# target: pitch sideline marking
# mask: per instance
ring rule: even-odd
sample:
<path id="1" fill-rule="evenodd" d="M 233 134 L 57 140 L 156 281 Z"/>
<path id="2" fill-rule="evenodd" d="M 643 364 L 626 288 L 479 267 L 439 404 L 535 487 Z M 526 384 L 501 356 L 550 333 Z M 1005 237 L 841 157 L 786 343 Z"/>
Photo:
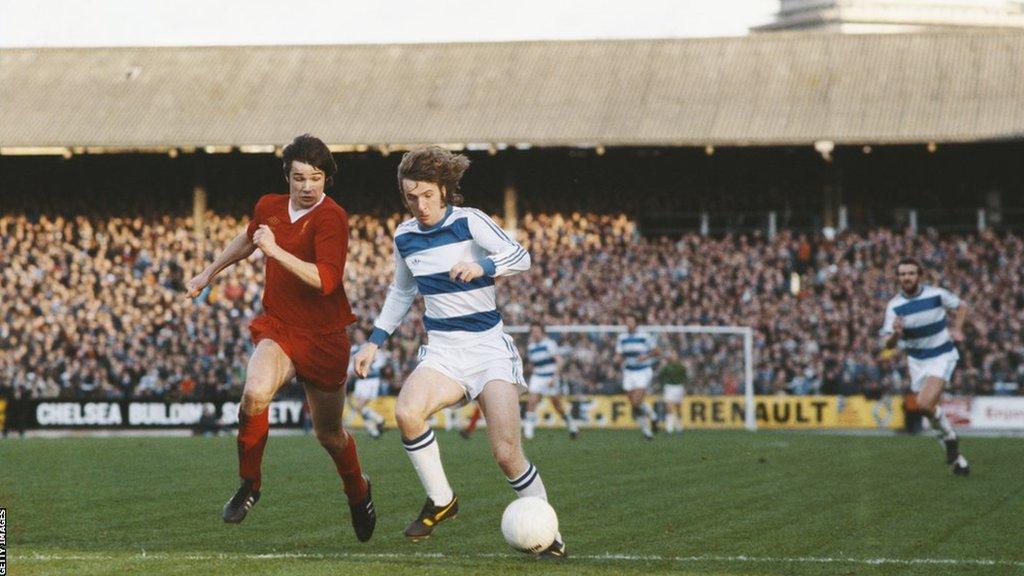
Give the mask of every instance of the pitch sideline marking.
<path id="1" fill-rule="evenodd" d="M 742 563 L 800 563 L 823 564 L 898 565 L 1004 566 L 1024 568 L 1024 561 L 987 559 L 912 558 L 908 559 L 888 558 L 812 557 L 767 557 L 740 555 L 729 556 L 723 555 L 672 556 L 654 555 L 636 555 L 608 553 L 597 555 L 571 555 L 570 560 L 607 561 L 677 562 L 686 563 L 709 562 Z M 93 555 L 56 555 L 38 554 L 9 557 L 13 561 L 35 561 L 44 562 L 67 561 L 132 560 L 182 560 L 195 561 L 251 559 L 256 560 L 299 559 L 321 560 L 370 559 L 400 559 L 520 558 L 524 555 L 492 553 L 488 554 L 448 555 L 441 553 L 339 553 L 333 554 L 293 553 L 237 554 L 148 553 L 144 551 L 129 556 Z"/>

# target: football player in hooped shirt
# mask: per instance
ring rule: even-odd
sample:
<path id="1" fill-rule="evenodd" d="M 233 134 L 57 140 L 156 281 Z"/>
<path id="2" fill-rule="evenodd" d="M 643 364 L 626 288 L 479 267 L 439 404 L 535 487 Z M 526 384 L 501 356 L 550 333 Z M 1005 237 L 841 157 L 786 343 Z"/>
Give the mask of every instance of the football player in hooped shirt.
<path id="1" fill-rule="evenodd" d="M 622 386 L 631 404 L 634 418 L 638 423 L 644 438 L 651 440 L 656 429 L 656 417 L 652 408 L 644 400 L 654 376 L 653 369 L 657 361 L 657 339 L 651 334 L 639 331 L 637 317 L 626 316 L 626 332 L 618 335 L 615 352 L 617 359 L 622 364 L 623 376 Z"/>
<path id="2" fill-rule="evenodd" d="M 947 461 L 955 475 L 966 476 L 970 473 L 969 464 L 959 450 L 959 440 L 940 404 L 944 389 L 950 381 L 959 357 L 955 343 L 963 340 L 963 328 L 966 317 L 966 305 L 956 296 L 943 288 L 922 284 L 922 266 L 914 258 L 904 258 L 897 263 L 896 270 L 900 292 L 887 303 L 881 336 L 886 339 L 883 344 L 887 350 L 897 346 L 906 352 L 910 378 L 910 388 L 916 395 L 918 409 L 924 412 L 934 429 L 938 431 L 946 452 Z M 956 310 L 953 326 L 949 326 L 947 310 Z"/>
<path id="3" fill-rule="evenodd" d="M 525 438 L 532 439 L 537 421 L 536 406 L 542 397 L 547 397 L 555 411 L 564 419 L 571 438 L 575 439 L 579 432 L 577 424 L 571 414 L 571 410 L 567 410 L 562 406 L 560 385 L 558 380 L 562 362 L 558 346 L 551 338 L 546 336 L 543 327 L 535 323 L 530 330 L 530 337 L 527 347 L 527 357 L 532 369 L 528 387 L 529 394 L 523 428 Z"/>
<path id="4" fill-rule="evenodd" d="M 530 254 L 479 210 L 460 207 L 459 183 L 470 161 L 434 145 L 406 152 L 398 168 L 398 183 L 403 200 L 415 217 L 396 227 L 394 249 L 395 275 L 369 341 L 354 357 L 356 374 L 366 377 L 379 347 L 402 322 L 418 293 L 423 294 L 428 344 L 421 348 L 416 369 L 406 380 L 396 401 L 395 414 L 405 449 L 428 496 L 418 517 L 406 527 L 405 536 L 414 541 L 429 537 L 439 523 L 458 514 L 458 502 L 442 466 L 437 440 L 427 421 L 436 411 L 476 399 L 488 424 L 488 435 L 495 458 L 517 496 L 547 498 L 546 489 L 536 467 L 524 456 L 520 439 L 519 395 L 526 391 L 520 356 L 512 339 L 505 333 L 495 300 L 496 278 L 522 272 L 530 267 Z M 553 544 L 538 555 L 547 558 L 565 558 L 565 542 L 558 534 Z"/>
<path id="5" fill-rule="evenodd" d="M 262 299 L 263 313 L 252 320 L 250 330 L 256 348 L 249 360 L 239 414 L 237 445 L 241 486 L 224 507 L 222 517 L 228 523 L 240 523 L 261 496 L 261 460 L 269 431 L 268 408 L 276 392 L 295 377 L 303 385 L 317 438 L 333 460 L 343 484 L 357 538 L 364 542 L 370 539 L 377 521 L 368 480 L 362 473 L 353 437 L 341 426 L 350 347 L 345 329 L 354 319 L 342 282 L 348 243 L 348 217 L 344 209 L 324 194 L 338 168 L 324 142 L 307 134 L 297 137 L 283 152 L 285 178 L 289 187 L 289 194 L 269 194 L 259 199 L 247 229 L 238 234 L 215 260 L 185 286 L 190 297 L 195 297 L 223 270 L 260 249 L 266 261 L 265 287 Z"/>
<path id="6" fill-rule="evenodd" d="M 352 394 L 349 400 L 352 409 L 356 411 L 362 416 L 365 428 L 371 438 L 377 439 L 381 437 L 385 420 L 370 404 L 379 395 L 383 374 L 389 363 L 389 354 L 379 352 L 365 377 L 356 377 L 353 387 Z M 366 333 L 357 328 L 353 333 L 354 341 L 350 350 L 350 356 L 354 357 L 367 341 Z M 349 375 L 355 375 L 354 361 L 349 367 Z"/>

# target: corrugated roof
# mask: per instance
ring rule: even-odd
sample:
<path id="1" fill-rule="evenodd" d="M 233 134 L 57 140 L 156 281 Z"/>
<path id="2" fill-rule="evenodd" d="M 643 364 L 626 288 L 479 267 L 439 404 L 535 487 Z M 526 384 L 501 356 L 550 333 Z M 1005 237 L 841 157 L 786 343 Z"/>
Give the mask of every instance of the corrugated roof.
<path id="1" fill-rule="evenodd" d="M 982 33 L 947 32 L 912 35 L 849 36 L 786 34 L 717 39 L 342 46 L 54 49 L 8 49 L 0 52 L 0 146 L 107 146 L 127 148 L 220 145 L 282 144 L 306 130 L 333 144 L 528 143 L 535 145 L 763 145 L 800 144 L 826 139 L 841 143 L 957 142 L 1024 137 L 1024 33 L 991 31 Z"/>

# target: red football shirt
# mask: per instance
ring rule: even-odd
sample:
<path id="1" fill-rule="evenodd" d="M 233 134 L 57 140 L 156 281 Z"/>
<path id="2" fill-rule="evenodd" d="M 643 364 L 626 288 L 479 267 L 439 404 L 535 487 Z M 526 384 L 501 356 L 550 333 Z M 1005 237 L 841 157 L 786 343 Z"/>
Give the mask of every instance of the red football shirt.
<path id="1" fill-rule="evenodd" d="M 320 290 L 305 283 L 273 258 L 266 258 L 265 286 L 262 301 L 265 313 L 291 327 L 324 333 L 342 330 L 355 320 L 343 286 L 344 265 L 346 261 L 349 230 L 347 212 L 328 196 L 312 210 L 291 223 L 288 209 L 289 199 L 288 194 L 269 194 L 260 198 L 256 205 L 253 217 L 248 226 L 248 233 L 250 240 L 259 225 L 267 225 L 274 234 L 276 243 L 284 250 L 304 261 L 314 263 L 318 269 L 322 285 Z"/>

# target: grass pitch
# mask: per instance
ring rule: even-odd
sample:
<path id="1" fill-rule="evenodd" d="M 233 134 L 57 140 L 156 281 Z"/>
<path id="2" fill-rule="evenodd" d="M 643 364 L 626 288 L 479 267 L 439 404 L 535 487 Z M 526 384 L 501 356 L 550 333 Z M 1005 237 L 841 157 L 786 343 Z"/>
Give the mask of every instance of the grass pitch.
<path id="1" fill-rule="evenodd" d="M 460 500 L 460 517 L 440 526 L 431 539 L 416 544 L 405 541 L 401 532 L 422 506 L 423 491 L 394 431 L 378 441 L 357 435 L 363 467 L 372 477 L 380 519 L 375 536 L 368 545 L 356 542 L 332 463 L 312 437 L 271 437 L 264 461 L 264 496 L 243 524 L 231 527 L 220 522 L 220 508 L 236 488 L 234 438 L 36 439 L 0 441 L 0 507 L 6 507 L 10 574 L 387 574 L 638 574 L 767 575 L 1024 574 L 1020 527 L 1024 512 L 1024 439 L 965 439 L 961 444 L 973 467 L 971 478 L 952 477 L 937 442 L 930 438 L 847 436 L 776 432 L 696 432 L 644 442 L 636 431 L 585 431 L 574 443 L 562 431 L 543 430 L 527 446 L 528 456 L 539 466 L 572 557 L 561 563 L 539 563 L 506 547 L 499 531 L 500 515 L 513 495 L 491 458 L 484 433 L 466 442 L 452 432 L 438 434 L 446 469 Z"/>

